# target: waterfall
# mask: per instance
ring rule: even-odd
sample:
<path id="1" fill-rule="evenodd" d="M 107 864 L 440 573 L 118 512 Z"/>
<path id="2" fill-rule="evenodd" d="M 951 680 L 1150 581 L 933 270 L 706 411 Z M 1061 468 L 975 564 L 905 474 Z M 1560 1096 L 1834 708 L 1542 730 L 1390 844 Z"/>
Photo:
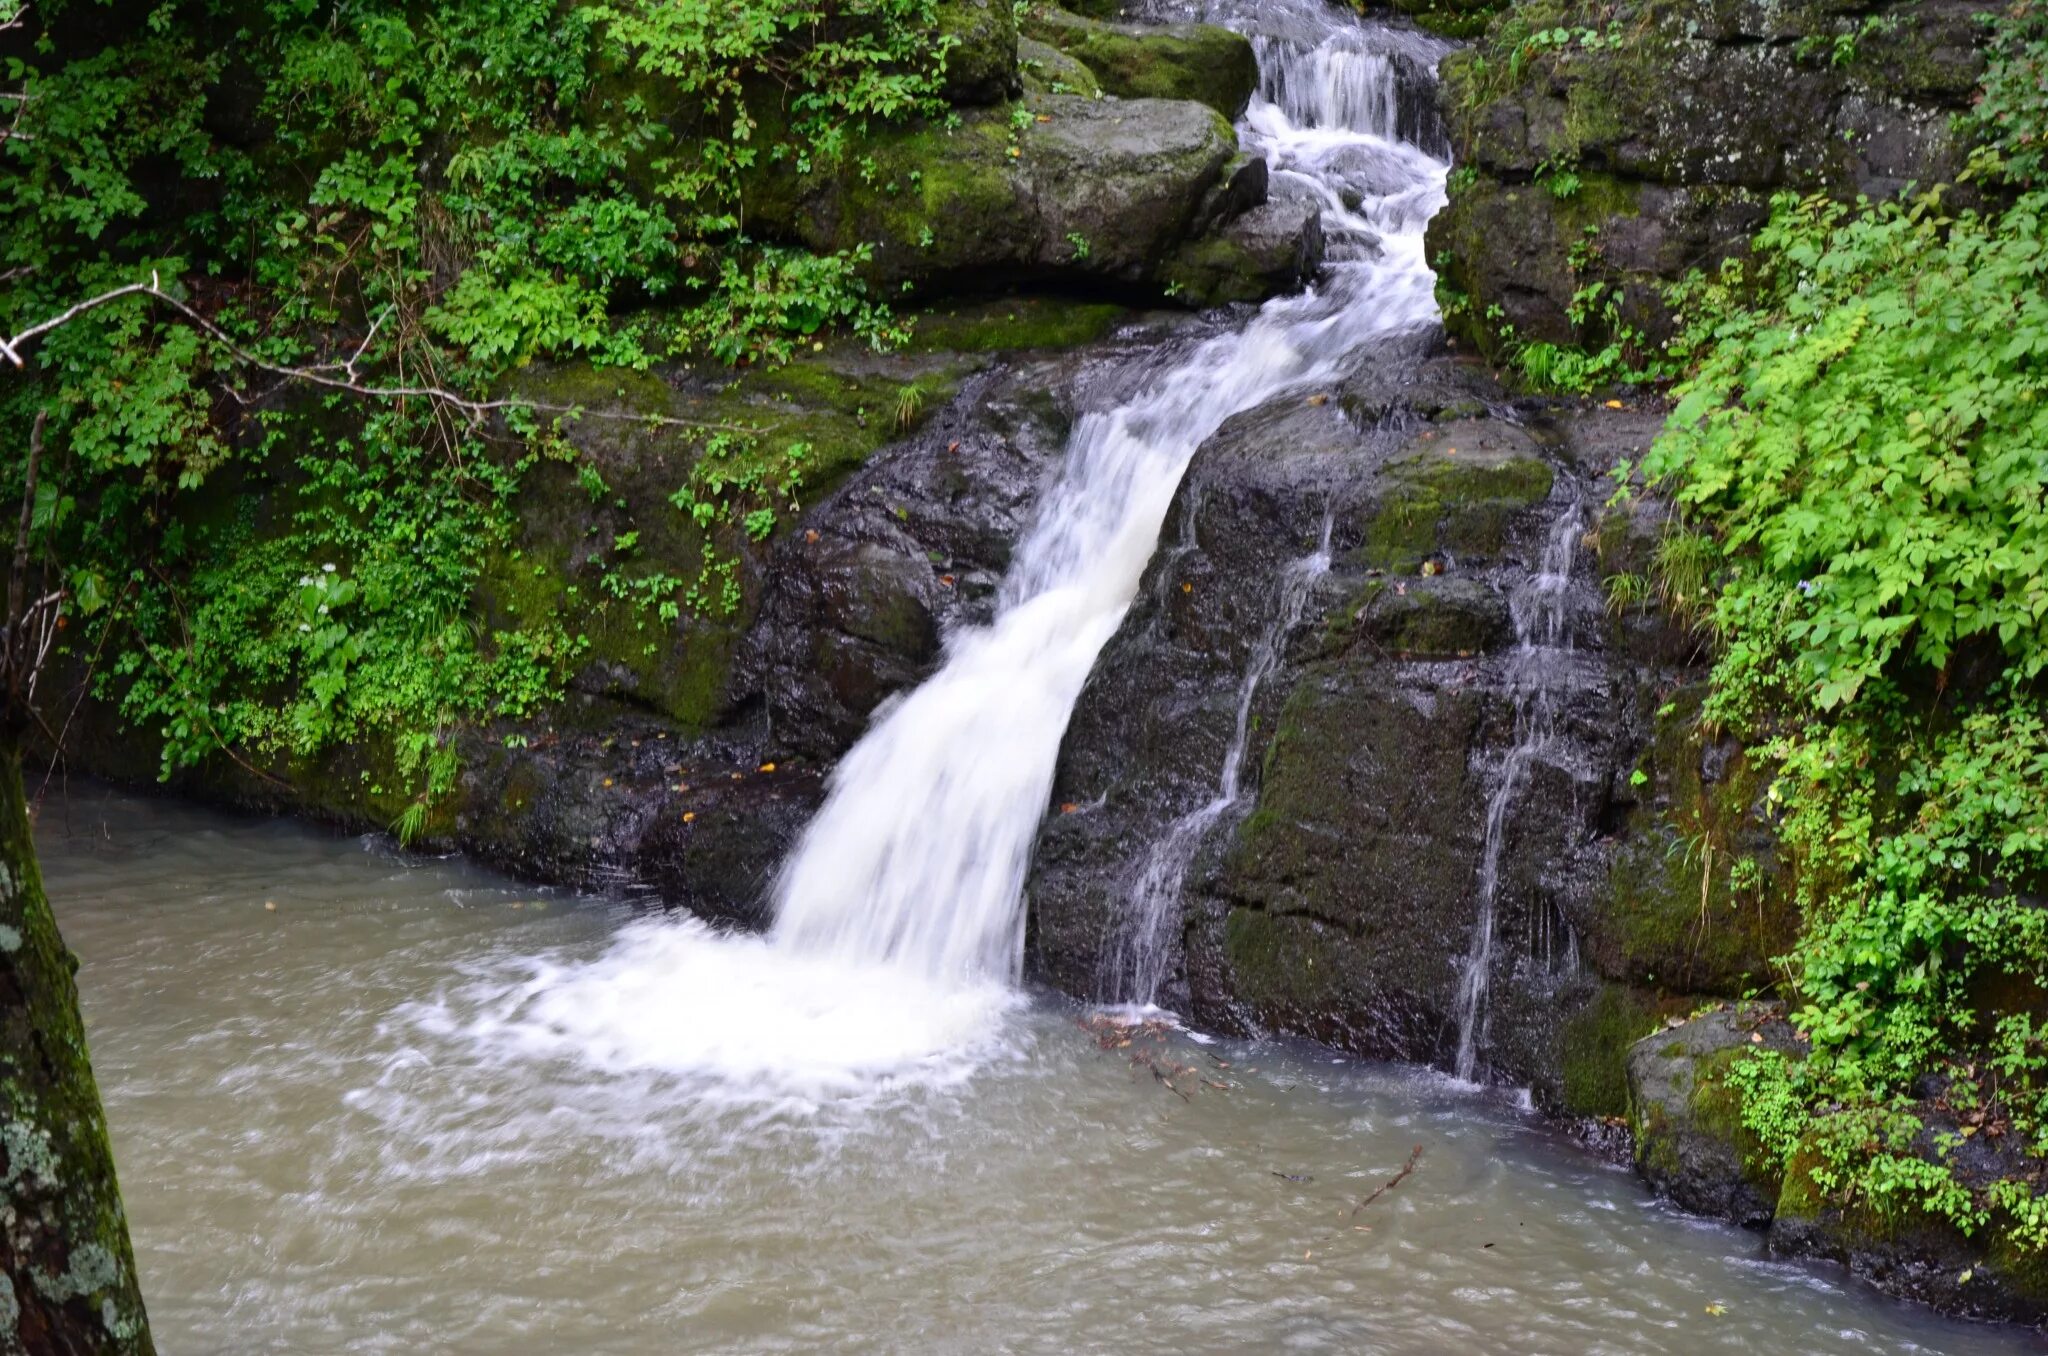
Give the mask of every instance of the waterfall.
<path id="1" fill-rule="evenodd" d="M 1509 815 L 1537 758 L 1554 738 L 1559 661 L 1570 654 L 1566 599 L 1579 538 L 1583 531 L 1583 505 L 1575 500 L 1555 521 L 1536 570 L 1510 600 L 1516 643 L 1508 671 L 1515 701 L 1514 739 L 1487 804 L 1478 886 L 1478 913 L 1458 992 L 1458 1041 L 1454 1070 L 1459 1079 L 1472 1082 L 1476 1071 L 1478 1047 L 1485 1039 L 1486 1003 L 1494 944 L 1499 873 Z"/>
<path id="2" fill-rule="evenodd" d="M 1253 702 L 1262 684 L 1278 665 L 1290 635 L 1298 625 L 1317 581 L 1329 573 L 1332 518 L 1326 514 L 1317 551 L 1289 564 L 1281 573 L 1277 600 L 1253 646 L 1237 690 L 1233 734 L 1221 766 L 1214 796 L 1174 821 L 1150 849 L 1121 913 L 1118 943 L 1106 956 L 1102 997 L 1143 1007 L 1154 1007 L 1173 955 L 1174 934 L 1181 915 L 1181 895 L 1187 871 L 1208 830 L 1240 802 L 1243 764 L 1248 745 Z"/>
<path id="3" fill-rule="evenodd" d="M 1072 435 L 1064 470 L 1017 550 L 992 623 L 952 635 L 938 673 L 884 711 L 833 774 L 826 804 L 804 834 L 779 880 L 774 942 L 799 953 L 894 965 L 950 981 L 1016 977 L 1021 963 L 1024 879 L 1066 724 L 1097 654 L 1120 623 L 1158 538 L 1165 513 L 1193 451 L 1230 415 L 1286 391 L 1330 379 L 1372 339 L 1434 323 L 1433 280 L 1422 259 L 1421 212 L 1407 234 L 1384 233 L 1379 258 L 1335 264 L 1316 291 L 1268 303 L 1244 330 L 1210 340 L 1127 405 L 1083 417 Z M 1349 147 L 1370 147 L 1407 170 L 1397 192 L 1440 199 L 1444 165 L 1387 139 L 1393 66 L 1348 60 L 1357 52 L 1266 44 L 1269 57 L 1282 63 L 1264 84 L 1291 102 L 1259 95 L 1245 116 L 1244 137 L 1280 170 L 1310 177 Z M 1332 201 L 1330 230 L 1369 230 L 1366 220 Z M 1326 86 L 1319 100 L 1286 92 Z M 1347 28 L 1331 41 L 1353 43 L 1361 30 Z M 1226 769 L 1232 800 L 1238 771 Z"/>
<path id="4" fill-rule="evenodd" d="M 1241 327 L 1195 346 L 1118 407 L 1088 412 L 1075 423 L 1062 469 L 1016 548 L 990 623 L 949 634 L 938 670 L 920 686 L 885 703 L 828 780 L 826 800 L 784 863 L 775 886 L 775 923 L 766 938 L 722 936 L 691 920 L 635 923 L 596 961 L 539 967 L 493 1022 L 526 1047 L 565 1051 L 612 1068 L 649 1068 L 698 1078 L 701 1095 L 775 1107 L 969 1070 L 1021 974 L 1025 878 L 1066 726 L 1093 663 L 1127 611 L 1189 459 L 1228 416 L 1290 391 L 1309 391 L 1347 374 L 1371 346 L 1438 322 L 1422 230 L 1442 200 L 1447 164 L 1390 136 L 1391 63 L 1340 61 L 1323 48 L 1415 47 L 1416 37 L 1371 29 L 1312 0 L 1265 0 L 1243 22 L 1286 22 L 1306 40 L 1263 46 L 1271 71 L 1239 127 L 1241 144 L 1266 158 L 1275 175 L 1319 201 L 1334 261 L 1309 292 L 1268 302 Z M 1219 797 L 1235 798 L 1251 696 L 1285 640 L 1283 626 L 1244 676 L 1237 743 L 1219 784 Z M 1305 598 L 1312 561 L 1295 578 Z"/>

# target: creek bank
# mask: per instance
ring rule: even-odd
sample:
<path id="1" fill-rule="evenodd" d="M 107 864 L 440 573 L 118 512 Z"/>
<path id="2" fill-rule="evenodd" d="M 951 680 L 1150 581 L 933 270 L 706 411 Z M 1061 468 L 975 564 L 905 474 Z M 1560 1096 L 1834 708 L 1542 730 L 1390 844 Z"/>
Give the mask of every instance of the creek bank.
<path id="1" fill-rule="evenodd" d="M 1749 1049 L 1775 1050 L 1791 1060 L 1804 1057 L 1804 1041 L 1787 1021 L 1782 1003 L 1740 1002 L 1720 1005 L 1683 1020 L 1675 1018 L 1631 1047 L 1627 1058 L 1636 1166 L 1648 1185 L 1686 1210 L 1763 1231 L 1765 1247 L 1773 1257 L 1830 1261 L 1892 1294 L 1960 1316 L 2037 1325 L 2048 1319 L 2048 1284 L 2038 1260 L 2019 1255 L 2000 1235 L 1969 1237 L 1948 1222 L 1917 1206 L 1883 1215 L 1867 1207 L 1842 1207 L 1813 1176 L 1821 1156 L 1804 1152 L 1782 1169 L 1744 1122 L 1742 1097 L 1728 1073 Z M 1987 1134 L 1982 1109 L 1948 1105 L 1940 1085 L 1929 1085 L 1911 1108 L 1923 1125 L 1913 1151 L 1951 1164 L 1970 1188 L 2027 1175 L 2023 1150 L 1994 1125 Z"/>

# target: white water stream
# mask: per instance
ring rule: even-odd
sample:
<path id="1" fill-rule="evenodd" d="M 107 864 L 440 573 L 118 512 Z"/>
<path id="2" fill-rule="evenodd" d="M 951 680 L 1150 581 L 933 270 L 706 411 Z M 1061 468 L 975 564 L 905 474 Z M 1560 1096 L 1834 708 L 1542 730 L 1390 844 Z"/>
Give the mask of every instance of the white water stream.
<path id="1" fill-rule="evenodd" d="M 1329 572 L 1332 518 L 1326 514 L 1318 550 L 1289 564 L 1281 573 L 1277 599 L 1238 682 L 1233 735 L 1226 749 L 1213 797 L 1174 821 L 1152 846 L 1125 904 L 1118 943 L 1105 954 L 1102 998 L 1142 1010 L 1154 1008 L 1172 962 L 1186 876 L 1200 845 L 1213 826 L 1238 805 L 1243 793 L 1242 774 L 1250 737 L 1252 709 L 1260 688 L 1276 667 L 1316 585 Z"/>
<path id="2" fill-rule="evenodd" d="M 1536 570 L 1510 600 L 1517 645 L 1508 670 L 1515 697 L 1515 741 L 1507 753 L 1488 802 L 1478 882 L 1478 913 L 1458 995 L 1459 1028 L 1454 1070 L 1459 1079 L 1471 1082 L 1478 1071 L 1478 1055 L 1486 1035 L 1487 1000 L 1494 947 L 1499 876 L 1509 817 L 1536 759 L 1543 754 L 1555 735 L 1558 670 L 1570 653 L 1567 598 L 1579 538 L 1584 529 L 1582 506 L 1575 503 L 1555 521 Z"/>
<path id="3" fill-rule="evenodd" d="M 995 1015 L 1018 1000 L 1026 873 L 1066 724 L 1091 667 L 1126 612 L 1189 458 L 1228 416 L 1278 395 L 1335 379 L 1369 345 L 1437 322 L 1432 276 L 1424 261 L 1423 228 L 1442 201 L 1446 164 L 1396 140 L 1395 47 L 1421 40 L 1370 28 L 1309 2 L 1258 7 L 1265 78 L 1240 127 L 1242 143 L 1268 157 L 1276 194 L 1306 195 L 1321 205 L 1333 262 L 1310 292 L 1269 302 L 1239 330 L 1207 340 L 1121 406 L 1080 419 L 1062 469 L 1017 549 L 992 623 L 950 635 L 939 672 L 884 708 L 833 774 L 827 799 L 780 874 L 774 927 L 766 938 L 727 937 L 690 921 L 637 924 L 596 963 L 538 964 L 471 1031 L 530 1050 L 577 1052 L 607 1068 L 665 1070 L 702 1082 L 701 1095 L 775 1105 L 903 1082 L 956 1079 L 979 1062 Z"/>

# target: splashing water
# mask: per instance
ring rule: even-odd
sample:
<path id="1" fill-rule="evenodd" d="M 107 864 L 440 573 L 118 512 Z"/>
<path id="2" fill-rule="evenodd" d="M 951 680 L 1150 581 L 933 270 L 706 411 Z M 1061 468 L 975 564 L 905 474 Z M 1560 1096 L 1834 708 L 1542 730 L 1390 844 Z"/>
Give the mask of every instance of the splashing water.
<path id="1" fill-rule="evenodd" d="M 1316 43 L 1263 44 L 1282 69 L 1253 100 L 1239 133 L 1283 181 L 1321 206 L 1334 261 L 1313 291 L 1267 303 L 1243 329 L 1207 340 L 1122 406 L 1085 415 L 1073 431 L 1062 472 L 1017 548 L 991 623 L 949 636 L 941 668 L 920 687 L 886 705 L 832 775 L 826 801 L 784 866 L 776 887 L 776 922 L 767 939 L 725 938 L 690 922 L 630 927 L 598 962 L 536 969 L 516 985 L 515 1001 L 480 1019 L 477 1036 L 547 1049 L 583 1049 L 601 1067 L 651 1068 L 758 1084 L 774 1096 L 832 1097 L 865 1080 L 952 1078 L 998 1015 L 1016 1002 L 1024 923 L 1023 885 L 1066 724 L 1095 659 L 1127 611 L 1183 472 L 1196 449 L 1233 412 L 1340 376 L 1367 346 L 1437 323 L 1432 276 L 1424 261 L 1422 229 L 1442 201 L 1446 164 L 1391 138 L 1390 101 L 1358 83 L 1394 80 L 1392 62 L 1337 61 Z M 1328 40 L 1356 56 L 1375 30 L 1317 19 Z M 1344 91 L 1305 101 L 1295 92 L 1341 79 Z M 1366 167 L 1371 192 L 1352 181 Z"/>

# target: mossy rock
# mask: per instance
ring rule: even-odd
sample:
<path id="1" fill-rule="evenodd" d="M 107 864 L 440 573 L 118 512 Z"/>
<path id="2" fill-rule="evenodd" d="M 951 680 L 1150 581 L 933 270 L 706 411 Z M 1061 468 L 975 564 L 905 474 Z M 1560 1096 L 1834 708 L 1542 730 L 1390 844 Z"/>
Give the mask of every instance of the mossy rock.
<path id="1" fill-rule="evenodd" d="M 867 144 L 872 175 L 822 167 L 805 176 L 786 165 L 763 169 L 749 182 L 748 215 L 760 231 L 826 252 L 874 246 L 865 270 L 871 281 L 894 290 L 906 283 L 938 290 L 991 290 L 1016 283 L 1089 281 L 1162 287 L 1161 261 L 1205 225 L 1202 209 L 1238 149 L 1229 122 L 1204 105 L 1178 100 L 1102 100 L 1073 95 L 1045 95 L 1000 108 L 967 110 L 953 124 L 929 124 L 881 132 Z"/>
<path id="2" fill-rule="evenodd" d="M 1135 315 L 1131 308 L 1115 303 L 1046 294 L 1013 296 L 982 302 L 958 302 L 915 313 L 909 351 L 918 353 L 965 354 L 1068 349 L 1100 340 Z"/>
<path id="3" fill-rule="evenodd" d="M 1206 103 L 1228 118 L 1236 118 L 1246 107 L 1258 81 L 1257 61 L 1250 41 L 1240 33 L 1209 24 L 1116 24 L 1091 19 L 1049 6 L 1026 12 L 1023 33 L 1063 51 L 1095 72 L 1102 92 L 1122 98 L 1188 99 Z"/>
<path id="4" fill-rule="evenodd" d="M 1753 1048 L 1771 1049 L 1798 1058 L 1804 1048 L 1783 1017 L 1781 1005 L 1749 1004 L 1717 1008 L 1637 1041 L 1627 1052 L 1626 1067 L 1637 1170 L 1652 1187 L 1689 1211 L 1753 1227 L 1771 1221 L 1783 1182 L 1783 1168 L 1743 1123 L 1740 1097 L 1728 1080 L 1729 1070 Z"/>
<path id="5" fill-rule="evenodd" d="M 1699 721 L 1704 688 L 1696 685 L 1673 694 L 1656 716 L 1652 740 L 1630 774 L 1624 795 L 1633 799 L 1611 867 L 1605 903 L 1585 927 L 1585 949 L 1595 968 L 1612 979 L 1730 997 L 1759 986 L 1771 972 L 1771 960 L 1793 948 L 1800 922 L 1788 869 L 1778 859 L 1774 833 L 1759 812 L 1773 771 L 1730 738 L 1708 738 Z"/>
<path id="6" fill-rule="evenodd" d="M 1549 497 L 1555 474 L 1531 437 L 1513 425 L 1489 419 L 1460 419 L 1424 430 L 1390 461 L 1386 467 L 1387 492 L 1367 522 L 1354 562 L 1365 567 L 1400 573 L 1417 572 L 1432 558 L 1491 559 L 1504 549 L 1510 518 Z"/>
<path id="7" fill-rule="evenodd" d="M 956 44 L 947 54 L 942 94 L 951 103 L 963 105 L 986 105 L 1004 102 L 1019 92 L 1019 42 L 1013 7 L 1007 0 L 941 0 L 936 9 L 938 34 L 955 39 Z"/>
<path id="8" fill-rule="evenodd" d="M 1559 1091 L 1556 1109 L 1566 1116 L 1608 1118 L 1627 1116 L 1630 1106 L 1627 1061 L 1628 1050 L 1659 1022 L 1666 1004 L 1647 991 L 1622 985 L 1603 984 L 1589 1001 L 1564 1023 L 1558 1034 Z"/>
<path id="9" fill-rule="evenodd" d="M 1971 1235 L 1912 1198 L 1897 1199 L 1881 1209 L 1866 1200 L 1845 1204 L 1820 1186 L 1813 1176 L 1826 1160 L 1810 1139 L 1791 1153 L 1767 1241 L 1774 1257 L 1833 1261 L 1891 1294 L 1935 1307 L 1946 1313 L 1990 1320 L 2038 1324 L 2048 1317 L 2048 1258 L 2017 1243 L 2002 1215 Z"/>
<path id="10" fill-rule="evenodd" d="M 492 630 L 516 631 L 544 621 L 557 623 L 583 645 L 571 685 L 579 691 L 623 699 L 694 730 L 709 728 L 728 714 L 730 665 L 757 604 L 760 544 L 727 522 L 702 528 L 670 500 L 688 481 L 706 438 L 715 432 L 773 455 L 801 443 L 804 497 L 822 496 L 881 446 L 949 399 L 969 364 L 951 355 L 876 356 L 839 343 L 780 367 L 669 382 L 656 375 L 567 364 L 526 368 L 512 380 L 511 391 L 547 405 L 577 407 L 581 416 L 554 416 L 573 459 L 544 458 L 529 472 L 513 505 L 520 526 L 515 540 L 489 558 L 477 589 L 484 622 Z M 720 557 L 736 558 L 737 599 L 725 608 L 722 581 L 706 582 L 706 568 Z M 704 601 L 665 622 L 658 606 L 694 583 L 704 588 Z"/>
<path id="11" fill-rule="evenodd" d="M 1069 94 L 1095 98 L 1103 92 L 1095 73 L 1082 62 L 1049 44 L 1032 38 L 1024 38 L 1018 43 L 1019 67 L 1024 90 L 1037 94 Z"/>
<path id="12" fill-rule="evenodd" d="M 1389 0 L 1393 8 L 1413 20 L 1419 28 L 1450 38 L 1471 39 L 1481 35 L 1493 18 L 1512 7 L 1513 0 Z"/>

